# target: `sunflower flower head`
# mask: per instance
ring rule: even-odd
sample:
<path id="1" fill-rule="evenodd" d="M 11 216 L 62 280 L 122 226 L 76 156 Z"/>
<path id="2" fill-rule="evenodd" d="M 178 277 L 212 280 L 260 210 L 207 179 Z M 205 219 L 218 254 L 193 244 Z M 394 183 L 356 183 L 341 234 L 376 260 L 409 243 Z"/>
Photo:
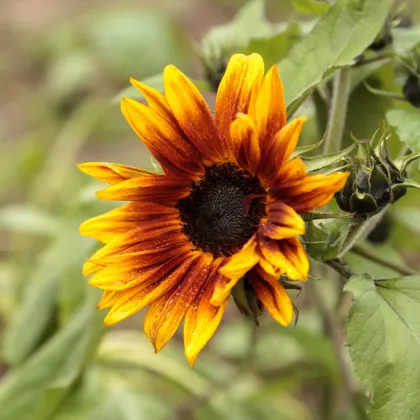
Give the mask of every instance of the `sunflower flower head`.
<path id="1" fill-rule="evenodd" d="M 102 200 L 129 201 L 123 206 L 82 223 L 81 233 L 102 241 L 105 245 L 87 261 L 84 267 L 84 275 L 91 275 L 90 284 L 104 290 L 99 309 L 110 308 L 105 320 L 105 325 L 113 325 L 148 306 L 144 324 L 145 332 L 157 351 L 167 343 L 184 319 L 184 340 L 186 356 L 192 367 L 199 353 L 217 329 L 235 285 L 242 284 L 253 315 L 258 316 L 263 308 L 282 325 L 289 325 L 293 317 L 293 304 L 280 280 L 282 276 L 291 281 L 305 281 L 308 276 L 309 264 L 305 250 L 298 237 L 306 231 L 301 214 L 325 205 L 346 183 L 349 173 L 341 172 L 328 175 L 308 175 L 303 161 L 298 157 L 291 159 L 305 118 L 301 117 L 287 123 L 282 83 L 275 65 L 264 76 L 264 64 L 261 56 L 235 54 L 230 60 L 217 92 L 215 118 L 199 92 L 186 76 L 173 66 L 166 67 L 164 73 L 164 95 L 137 81 L 131 81 L 147 99 L 147 105 L 128 98 L 122 100 L 121 108 L 125 118 L 163 168 L 163 175 L 128 166 L 110 163 L 87 163 L 79 165 L 82 171 L 111 185 L 96 194 Z"/>

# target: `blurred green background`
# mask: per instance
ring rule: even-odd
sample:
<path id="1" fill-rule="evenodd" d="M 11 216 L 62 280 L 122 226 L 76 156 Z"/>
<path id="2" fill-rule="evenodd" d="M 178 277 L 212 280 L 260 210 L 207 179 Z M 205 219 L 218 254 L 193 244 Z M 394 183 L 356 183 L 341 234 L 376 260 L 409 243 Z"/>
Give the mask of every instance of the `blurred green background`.
<path id="1" fill-rule="evenodd" d="M 79 236 L 78 227 L 83 220 L 113 208 L 116 204 L 97 201 L 93 192 L 102 186 L 78 172 L 76 162 L 107 161 L 153 168 L 148 152 L 123 119 L 116 98 L 128 84 L 129 76 L 144 79 L 159 73 L 166 64 L 175 64 L 191 77 L 203 80 L 204 70 L 198 54 L 199 41 L 214 26 L 228 21 L 245 2 L 241 0 L 181 0 L 99 1 L 3 0 L 0 5 L 0 341 L 0 420 L 59 420 L 220 419 L 274 419 L 303 420 L 332 418 L 349 419 L 366 419 L 364 390 L 355 382 L 355 402 L 348 405 L 343 399 L 343 385 L 324 310 L 336 309 L 337 281 L 326 277 L 321 303 L 309 284 L 299 295 L 291 291 L 300 314 L 296 328 L 282 328 L 266 315 L 261 318 L 259 328 L 240 315 L 232 303 L 217 333 L 201 354 L 193 371 L 184 358 L 181 331 L 158 356 L 142 332 L 143 312 L 112 328 L 103 328 L 102 323 L 105 314 L 94 309 L 101 293 L 89 287 L 81 274 L 82 263 L 98 246 L 95 241 Z M 366 246 L 403 263 L 419 267 L 420 212 L 417 192 L 410 192 L 408 198 L 393 206 L 387 217 L 392 228 L 385 244 Z M 269 20 L 309 20 L 308 16 L 296 14 L 288 0 L 268 1 Z M 357 105 L 350 111 L 349 126 L 360 136 L 372 134 L 372 115 L 361 117 Z M 352 101 L 371 100 L 380 122 L 390 105 L 380 102 L 363 87 L 355 91 Z M 382 276 L 393 276 L 394 272 L 351 255 L 349 259 L 362 271 L 375 272 Z M 345 296 L 337 311 L 335 328 L 340 337 L 351 299 Z M 314 142 L 320 138 L 313 121 L 308 124 L 303 141 Z M 407 3 L 414 17 L 420 8 L 413 0 Z M 385 67 L 376 79 L 390 77 Z M 207 93 L 206 97 L 211 104 L 215 95 Z M 315 116 L 310 105 L 306 113 Z"/>

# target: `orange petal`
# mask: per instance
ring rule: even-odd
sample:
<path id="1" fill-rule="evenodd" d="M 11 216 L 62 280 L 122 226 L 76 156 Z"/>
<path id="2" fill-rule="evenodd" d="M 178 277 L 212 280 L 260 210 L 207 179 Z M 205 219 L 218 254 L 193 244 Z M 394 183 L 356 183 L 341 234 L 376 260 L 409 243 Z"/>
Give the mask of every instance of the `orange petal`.
<path id="1" fill-rule="evenodd" d="M 286 123 L 286 108 L 284 98 L 283 86 L 279 75 L 277 66 L 273 65 L 265 76 L 260 89 L 256 100 L 255 109 L 253 113 L 262 150 L 266 150 L 270 141 L 275 135 Z"/>
<path id="2" fill-rule="evenodd" d="M 267 219 L 262 221 L 260 225 L 259 232 L 261 234 L 272 239 L 278 240 L 286 238 L 294 237 L 305 234 L 305 225 L 303 219 L 289 206 L 279 201 L 277 201 L 265 206 L 269 217 Z"/>
<path id="3" fill-rule="evenodd" d="M 231 147 L 234 155 L 240 167 L 247 169 L 254 175 L 257 173 L 260 162 L 260 157 L 261 153 L 258 138 L 254 124 L 251 118 L 245 114 L 239 113 L 236 120 L 232 123 L 230 131 L 231 141 Z"/>
<path id="4" fill-rule="evenodd" d="M 270 183 L 272 188 L 273 188 L 284 183 L 301 179 L 306 176 L 306 167 L 301 158 L 297 157 L 293 159 L 286 162 L 280 167 L 274 170 L 276 174 Z"/>
<path id="5" fill-rule="evenodd" d="M 278 197 L 282 197 L 282 200 L 290 206 L 294 208 L 296 212 L 301 213 L 307 212 L 323 206 L 331 200 L 335 193 L 341 190 L 345 184 L 350 172 L 339 172 L 327 176 L 321 175 L 311 175 L 295 180 L 274 186 L 269 192 Z"/>
<path id="6" fill-rule="evenodd" d="M 139 311 L 148 305 L 152 304 L 172 290 L 181 283 L 184 277 L 199 254 L 191 254 L 191 257 L 185 261 L 163 278 L 156 278 L 157 281 L 145 288 L 140 285 L 126 290 L 118 291 L 118 297 L 117 301 L 107 315 L 104 321 L 105 325 L 112 325 L 121 321 Z"/>
<path id="7" fill-rule="evenodd" d="M 272 180 L 277 174 L 280 168 L 287 163 L 292 153 L 295 149 L 297 145 L 302 127 L 307 118 L 303 116 L 290 122 L 274 135 L 265 149 L 266 153 L 261 163 L 261 176 L 270 180 Z"/>
<path id="8" fill-rule="evenodd" d="M 119 201 L 162 201 L 166 204 L 170 204 L 188 196 L 191 184 L 187 178 L 178 177 L 163 175 L 148 175 L 146 176 L 141 176 L 115 184 L 97 192 L 97 197 L 104 200 Z"/>
<path id="9" fill-rule="evenodd" d="M 79 164 L 77 165 L 80 170 L 85 173 L 97 179 L 105 182 L 111 184 L 116 184 L 126 180 L 140 176 L 149 175 L 156 175 L 155 173 L 145 170 L 133 167 L 126 165 L 122 165 L 113 163 L 101 162 L 86 162 L 88 163 Z"/>
<path id="10" fill-rule="evenodd" d="M 309 268 L 309 261 L 306 253 L 304 248 L 302 244 L 298 238 L 289 238 L 278 242 L 280 248 L 282 252 L 288 260 L 296 269 L 300 274 L 294 276 L 294 271 L 291 271 L 290 274 L 286 272 L 286 274 L 290 280 L 299 280 L 303 281 L 307 280 L 308 276 Z"/>
<path id="11" fill-rule="evenodd" d="M 195 303 L 195 300 L 207 278 L 211 269 L 212 260 L 205 255 L 201 255 L 189 269 L 189 271 L 184 276 L 183 282 L 172 292 L 166 294 L 152 304 L 147 312 L 144 324 L 145 333 L 153 344 L 156 352 L 160 351 L 167 343 L 176 331 L 190 306 Z"/>
<path id="12" fill-rule="evenodd" d="M 224 277 L 220 278 L 215 287 L 214 293 L 211 299 L 211 305 L 220 306 L 229 296 L 232 289 L 239 280 L 241 278 L 253 267 L 258 263 L 259 259 L 258 253 L 256 251 L 256 236 L 254 235 L 242 248 L 239 252 L 230 257 L 226 264 L 221 267 L 219 271 Z"/>
<path id="13" fill-rule="evenodd" d="M 143 94 L 146 99 L 148 106 L 153 110 L 160 114 L 164 118 L 172 125 L 177 126 L 176 120 L 171 110 L 165 97 L 159 91 L 148 86 L 130 77 L 131 84 L 139 90 Z"/>
<path id="14" fill-rule="evenodd" d="M 192 368 L 200 352 L 213 335 L 221 321 L 228 302 L 227 300 L 219 306 L 213 306 L 210 302 L 214 289 L 214 285 L 221 280 L 222 275 L 218 272 L 220 261 L 213 264 L 213 271 L 209 276 L 207 281 L 196 298 L 194 304 L 190 306 L 186 314 L 184 326 L 184 341 L 186 358 Z"/>
<path id="15" fill-rule="evenodd" d="M 118 297 L 118 293 L 114 291 L 111 291 L 105 290 L 102 295 L 101 299 L 97 307 L 98 310 L 106 309 L 112 307 L 116 301 Z"/>
<path id="16" fill-rule="evenodd" d="M 143 104 L 128 98 L 123 98 L 121 104 L 121 109 L 127 121 L 136 133 L 142 140 L 167 173 L 184 176 L 195 177 L 202 172 L 202 156 L 188 141 L 180 131 L 179 127 L 175 126 L 157 112 Z"/>
<path id="17" fill-rule="evenodd" d="M 264 72 L 264 63 L 262 57 L 257 54 L 252 54 L 247 56 L 242 54 L 236 54 L 231 57 L 224 76 L 221 82 L 217 93 L 216 102 L 216 123 L 224 140 L 229 138 L 230 125 L 235 120 L 237 112 L 247 113 L 252 92 L 258 90 L 261 84 Z"/>
<path id="18" fill-rule="evenodd" d="M 288 326 L 292 320 L 294 311 L 292 302 L 284 288 L 278 280 L 269 276 L 262 271 L 256 272 L 258 271 L 254 270 L 249 276 L 249 280 L 258 298 L 272 317 L 283 326 Z"/>
<path id="19" fill-rule="evenodd" d="M 165 95 L 173 114 L 178 122 L 179 125 L 192 144 L 199 150 L 206 160 L 213 162 L 219 162 L 228 152 L 222 149 L 222 145 L 218 138 L 218 133 L 214 119 L 207 104 L 195 86 L 185 75 L 172 65 L 165 67 L 164 78 Z"/>
<path id="20" fill-rule="evenodd" d="M 269 275 L 278 278 L 285 273 L 291 280 L 306 280 L 309 266 L 305 251 L 303 249 L 298 249 L 296 244 L 293 242 L 294 248 L 288 247 L 289 241 L 294 241 L 300 244 L 298 240 L 294 238 L 276 241 L 260 236 L 258 238 L 258 251 L 261 257 L 259 263 L 261 268 Z M 294 250 L 299 255 L 293 255 Z"/>
<path id="21" fill-rule="evenodd" d="M 108 243 L 112 241 L 116 235 L 122 234 L 130 230 L 146 224 L 163 217 L 178 214 L 178 210 L 174 207 L 166 206 L 148 202 L 132 202 L 112 210 L 106 213 L 87 220 L 80 226 L 80 234 L 94 238 L 104 243 Z"/>

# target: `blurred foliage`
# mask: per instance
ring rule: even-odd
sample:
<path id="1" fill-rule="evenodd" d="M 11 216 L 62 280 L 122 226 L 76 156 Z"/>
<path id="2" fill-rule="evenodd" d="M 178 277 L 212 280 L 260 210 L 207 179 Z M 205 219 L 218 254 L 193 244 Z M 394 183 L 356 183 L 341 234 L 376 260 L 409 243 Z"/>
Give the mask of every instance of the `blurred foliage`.
<path id="1" fill-rule="evenodd" d="M 204 68 L 235 52 L 260 52 L 268 66 L 278 62 L 283 81 L 290 115 L 305 114 L 310 118 L 303 132 L 300 153 L 318 154 L 326 128 L 332 89 L 332 72 L 352 64 L 351 91 L 345 135 L 346 146 L 351 146 L 351 132 L 359 139 L 370 138 L 385 118 L 391 126 L 390 151 L 395 158 L 404 156 L 410 149 L 420 153 L 419 111 L 400 97 L 407 75 L 418 72 L 419 22 L 420 6 L 413 0 L 399 13 L 412 19 L 411 26 L 391 26 L 393 43 L 379 52 L 368 50 L 390 14 L 391 0 L 298 0 L 264 1 L 189 0 L 185 2 L 89 3 L 40 1 L 40 5 L 24 0 L 21 7 L 32 7 L 34 24 L 25 26 L 17 3 L 7 0 L 0 7 L 5 26 L 0 55 L 1 88 L 0 135 L 0 331 L 0 420 L 215 419 L 355 420 L 368 418 L 364 384 L 373 398 L 371 412 L 374 419 L 418 420 L 418 365 L 418 278 L 373 281 L 371 276 L 382 279 L 400 276 L 398 272 L 351 251 L 345 259 L 357 272 L 370 274 L 353 278 L 346 288 L 356 297 L 348 328 L 351 354 L 357 373 L 353 376 L 347 346 L 337 355 L 337 341 L 344 342 L 342 331 L 351 300 L 332 271 L 313 260 L 313 279 L 294 300 L 300 311 L 296 328 L 282 328 L 266 315 L 257 329 L 231 307 L 218 332 L 203 352 L 193 371 L 184 360 L 182 339 L 178 336 L 157 357 L 140 328 L 142 313 L 111 329 L 102 327 L 103 312 L 96 311 L 97 291 L 88 287 L 80 272 L 83 263 L 97 245 L 77 233 L 80 222 L 115 206 L 95 200 L 96 185 L 77 172 L 75 163 L 87 160 L 106 160 L 152 168 L 149 154 L 125 124 L 116 105 L 122 95 L 139 95 L 127 85 L 130 75 L 162 90 L 162 67 L 174 63 L 194 79 L 197 86 L 213 101 Z M 404 266 L 419 266 L 420 244 L 420 211 L 417 192 L 412 192 L 387 210 L 389 234 L 384 244 L 364 244 L 369 251 Z M 317 250 L 320 260 L 328 259 L 322 242 L 335 233 L 338 254 L 347 224 L 334 221 L 334 229 L 326 233 L 323 225 L 308 225 L 308 246 Z M 399 340 L 407 352 L 389 345 L 390 340 Z M 343 369 L 350 372 L 351 390 L 347 389 Z M 306 158 L 307 165 L 318 171 L 319 162 Z M 46 18 L 51 9 L 52 23 L 36 23 Z M 390 403 L 387 396 L 395 392 L 399 401 Z M 383 370 L 371 371 L 371 365 L 381 365 Z M 416 164 L 409 169 L 415 178 Z M 390 15 L 399 14 L 396 5 Z"/>

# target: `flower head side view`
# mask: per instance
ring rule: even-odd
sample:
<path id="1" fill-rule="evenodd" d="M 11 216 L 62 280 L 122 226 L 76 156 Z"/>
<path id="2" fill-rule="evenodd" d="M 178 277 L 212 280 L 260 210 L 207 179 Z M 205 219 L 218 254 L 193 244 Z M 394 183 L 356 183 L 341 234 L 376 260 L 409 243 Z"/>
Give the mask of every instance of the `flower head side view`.
<path id="1" fill-rule="evenodd" d="M 130 201 L 126 205 L 84 222 L 80 232 L 106 244 L 85 263 L 84 275 L 92 275 L 89 284 L 104 290 L 98 309 L 110 308 L 105 320 L 105 325 L 113 325 L 148 306 L 144 326 L 145 332 L 157 351 L 164 347 L 184 319 L 184 340 L 186 356 L 191 366 L 220 323 L 232 290 L 241 278 L 253 289 L 259 301 L 276 321 L 286 326 L 293 320 L 293 303 L 279 280 L 284 275 L 290 280 L 304 281 L 308 278 L 309 262 L 303 246 L 298 237 L 306 232 L 301 214 L 323 206 L 345 185 L 349 172 L 340 172 L 329 175 L 307 175 L 304 163 L 299 157 L 289 159 L 297 144 L 305 117 L 299 117 L 286 124 L 286 111 L 282 86 L 277 67 L 273 66 L 264 76 L 264 60 L 257 54 L 246 55 L 236 54 L 231 58 L 217 93 L 215 119 L 199 92 L 186 76 L 172 65 L 164 69 L 164 95 L 133 79 L 132 84 L 146 97 L 147 105 L 124 97 L 121 106 L 125 118 L 163 168 L 164 175 L 128 166 L 110 163 L 87 163 L 79 165 L 82 171 L 111 185 L 96 194 L 100 199 Z"/>

